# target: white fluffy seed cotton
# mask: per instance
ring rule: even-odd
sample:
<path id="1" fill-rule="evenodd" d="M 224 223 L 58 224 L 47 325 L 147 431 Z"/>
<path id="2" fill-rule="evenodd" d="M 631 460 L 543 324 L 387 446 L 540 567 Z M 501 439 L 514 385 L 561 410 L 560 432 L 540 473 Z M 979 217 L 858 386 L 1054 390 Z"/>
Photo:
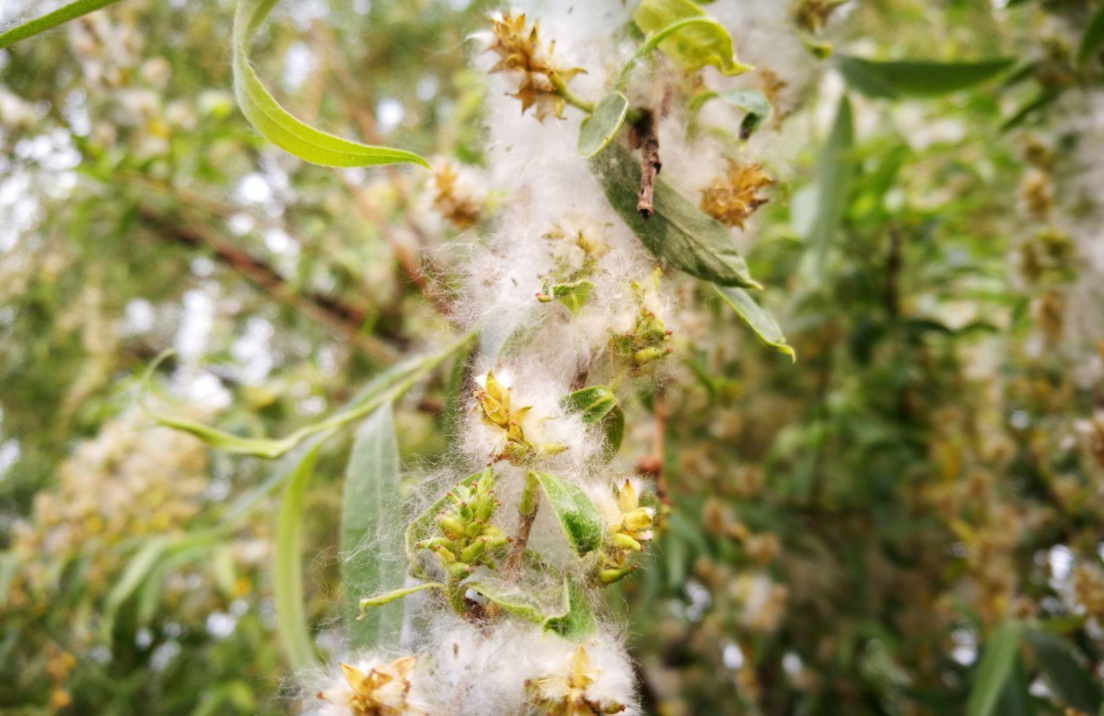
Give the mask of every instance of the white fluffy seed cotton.
<path id="1" fill-rule="evenodd" d="M 553 716 L 639 713 L 633 668 L 620 637 L 599 611 L 594 632 L 569 640 L 501 605 L 504 594 L 554 612 L 577 585 L 611 584 L 635 569 L 634 558 L 653 537 L 655 510 L 640 501 L 645 485 L 624 478 L 606 453 L 606 430 L 567 408 L 566 396 L 585 387 L 609 385 L 614 393 L 623 380 L 665 373 L 664 363 L 684 316 L 695 315 L 689 278 L 671 274 L 659 278 L 654 257 L 608 203 L 603 186 L 577 148 L 584 113 L 550 90 L 554 77 L 587 103 L 607 95 L 640 41 L 629 28 L 635 3 L 549 0 L 527 0 L 494 18 L 494 31 L 472 38 L 481 50 L 474 63 L 488 73 L 485 188 L 464 187 L 461 174 L 442 170 L 430 185 L 438 212 L 455 226 L 464 226 L 492 195 L 498 209 L 481 236 L 468 232 L 462 246 L 465 281 L 456 315 L 480 331 L 479 354 L 460 398 L 463 408 L 454 449 L 439 472 L 418 484 L 410 514 L 421 514 L 455 483 L 490 466 L 496 509 L 467 524 L 456 515 L 480 499 L 467 492 L 439 514 L 416 559 L 424 575 L 450 582 L 449 599 L 475 606 L 462 618 L 434 590 L 407 601 L 406 661 L 361 657 L 330 676 L 319 716 L 522 714 Z M 744 60 L 771 67 L 772 86 L 704 69 L 700 88 L 661 55 L 636 69 L 624 91 L 634 107 L 656 110 L 664 179 L 692 203 L 736 162 L 784 166 L 792 152 L 783 119 L 807 87 L 813 63 L 793 33 L 785 2 L 717 2 L 707 10 L 729 29 Z M 542 471 L 589 496 L 602 515 L 597 544 L 581 557 L 565 538 L 565 528 L 546 498 L 527 523 L 519 507 L 534 483 L 530 470 Z M 708 131 L 692 131 L 694 123 L 735 128 L 744 114 L 725 102 L 709 102 L 696 118 L 673 95 L 756 87 L 776 95 L 778 119 L 746 142 L 726 142 Z M 493 532 L 506 548 L 464 558 L 474 548 L 470 533 Z M 508 568 L 516 540 L 540 560 L 520 575 Z M 754 225 L 732 239 L 747 244 Z"/>

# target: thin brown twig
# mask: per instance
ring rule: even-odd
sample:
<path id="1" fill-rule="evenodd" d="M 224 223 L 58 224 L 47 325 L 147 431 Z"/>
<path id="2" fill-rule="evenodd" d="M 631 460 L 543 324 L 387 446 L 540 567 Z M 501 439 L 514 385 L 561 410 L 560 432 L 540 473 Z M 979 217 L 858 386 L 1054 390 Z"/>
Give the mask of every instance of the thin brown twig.
<path id="1" fill-rule="evenodd" d="M 653 413 L 654 425 L 652 454 L 641 457 L 637 463 L 637 471 L 643 475 L 651 477 L 655 480 L 656 490 L 656 495 L 662 504 L 670 505 L 672 501 L 670 495 L 667 476 L 664 468 L 665 456 L 665 438 L 667 417 L 665 402 L 665 388 L 660 384 L 653 397 Z"/>
<path id="2" fill-rule="evenodd" d="M 659 141 L 656 114 L 650 110 L 644 110 L 641 114 L 641 120 L 635 127 L 635 140 L 641 151 L 641 181 L 637 209 L 643 219 L 649 219 L 654 211 L 654 194 L 656 178 L 662 167 L 662 163 L 659 155 Z"/>
<path id="3" fill-rule="evenodd" d="M 138 204 L 137 215 L 141 222 L 158 237 L 175 242 L 208 249 L 216 258 L 277 300 L 309 318 L 325 325 L 341 335 L 349 344 L 382 363 L 391 364 L 400 357 L 398 351 L 374 337 L 360 332 L 357 327 L 363 319 L 364 311 L 335 298 L 316 294 L 301 294 L 291 288 L 284 277 L 272 267 L 237 248 L 208 226 L 195 222 L 182 223 L 168 218 L 147 205 Z"/>

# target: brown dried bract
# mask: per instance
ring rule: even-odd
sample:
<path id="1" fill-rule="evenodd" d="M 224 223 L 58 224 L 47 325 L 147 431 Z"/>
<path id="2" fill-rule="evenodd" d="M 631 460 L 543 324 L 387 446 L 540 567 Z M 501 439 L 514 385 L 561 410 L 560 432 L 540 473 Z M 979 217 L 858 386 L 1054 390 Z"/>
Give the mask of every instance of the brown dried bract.
<path id="1" fill-rule="evenodd" d="M 760 190 L 772 185 L 775 181 L 764 172 L 759 164 L 742 165 L 730 160 L 728 170 L 724 176 L 718 178 L 706 189 L 702 191 L 701 210 L 728 226 L 736 226 L 743 229 L 745 221 L 761 206 L 769 202 L 769 198 L 760 194 Z"/>

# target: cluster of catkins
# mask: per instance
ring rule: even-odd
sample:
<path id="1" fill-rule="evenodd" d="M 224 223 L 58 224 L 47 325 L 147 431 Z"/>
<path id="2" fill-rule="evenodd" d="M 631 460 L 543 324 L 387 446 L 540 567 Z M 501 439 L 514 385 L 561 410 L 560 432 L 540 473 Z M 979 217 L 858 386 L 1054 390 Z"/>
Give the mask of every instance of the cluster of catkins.
<path id="1" fill-rule="evenodd" d="M 576 149 L 586 104 L 603 98 L 643 40 L 633 22 L 634 0 L 533 0 L 491 18 L 476 61 L 489 75 L 486 184 L 502 204 L 488 235 L 473 239 L 464 250 L 467 279 L 459 314 L 481 330 L 466 409 L 449 475 L 418 488 L 426 500 L 412 511 L 422 515 L 406 534 L 413 585 L 430 587 L 406 599 L 407 623 L 400 648 L 350 655 L 319 684 L 314 709 L 327 716 L 521 714 L 564 716 L 639 713 L 633 665 L 625 652 L 621 627 L 603 615 L 603 589 L 631 575 L 662 520 L 657 498 L 618 452 L 625 418 L 617 402 L 631 384 L 661 379 L 680 340 L 677 327 L 686 278 L 660 272 L 655 258 L 611 207 L 589 162 Z M 759 0 L 705 6 L 728 29 L 744 62 L 775 57 L 771 71 L 731 77 L 708 67 L 690 73 L 659 54 L 636 70 L 624 89 L 631 105 L 657 116 L 663 179 L 720 221 L 742 229 L 767 192 L 785 152 L 777 128 L 814 61 L 793 31 L 793 13 L 787 2 Z M 717 102 L 697 111 L 687 105 L 691 95 L 754 88 L 770 98 L 776 109 L 773 126 L 738 144 L 702 129 L 711 122 L 739 127 L 742 111 Z M 432 185 L 444 216 L 464 228 L 475 211 L 450 167 Z M 590 513 L 603 523 L 590 531 Z M 592 510 L 571 510 L 582 499 Z"/>

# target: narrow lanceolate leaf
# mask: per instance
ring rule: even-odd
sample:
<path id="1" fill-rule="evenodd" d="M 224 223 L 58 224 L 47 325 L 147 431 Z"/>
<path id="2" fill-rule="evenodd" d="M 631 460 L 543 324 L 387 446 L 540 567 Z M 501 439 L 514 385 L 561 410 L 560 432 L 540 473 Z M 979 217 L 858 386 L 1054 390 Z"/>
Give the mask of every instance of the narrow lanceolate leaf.
<path id="1" fill-rule="evenodd" d="M 596 630 L 597 620 L 581 586 L 569 577 L 565 575 L 563 589 L 562 615 L 547 617 L 542 626 L 542 631 L 555 633 L 564 638 L 574 641 L 582 641 L 591 637 Z"/>
<path id="2" fill-rule="evenodd" d="M 274 562 L 274 586 L 277 630 L 291 666 L 297 669 L 308 665 L 313 661 L 314 653 L 306 617 L 302 577 L 301 536 L 301 524 L 304 498 L 315 467 L 321 446 L 316 444 L 308 451 L 293 473 L 283 495 L 278 520 L 273 558 Z"/>
<path id="3" fill-rule="evenodd" d="M 315 164 L 338 167 L 351 167 L 411 163 L 429 167 L 425 160 L 412 152 L 391 148 L 370 146 L 343 139 L 321 131 L 298 120 L 280 105 L 267 90 L 250 64 L 248 55 L 255 33 L 279 0 L 238 0 L 233 33 L 233 65 L 236 96 L 243 113 L 258 132 L 278 147 L 303 160 Z"/>
<path id="4" fill-rule="evenodd" d="M 772 317 L 757 304 L 747 292 L 742 289 L 729 287 L 715 287 L 715 289 L 720 296 L 753 331 L 762 343 L 775 350 L 790 356 L 792 360 L 796 362 L 796 355 L 792 347 L 788 345 L 782 332 Z"/>
<path id="5" fill-rule="evenodd" d="M 639 164 L 625 148 L 615 142 L 591 160 L 592 169 L 598 177 L 611 206 L 660 262 L 702 279 L 722 285 L 749 288 L 762 288 L 749 275 L 747 264 L 738 251 L 730 233 L 722 224 L 702 212 L 661 179 L 656 180 L 653 215 L 645 221 L 636 209 L 641 178 Z"/>
<path id="6" fill-rule="evenodd" d="M 975 62 L 890 61 L 883 62 L 867 60 L 849 56 L 840 56 L 837 61 L 838 66 L 849 85 L 856 90 L 871 97 L 885 98 L 912 97 L 933 97 L 947 94 L 977 85 L 998 75 L 1011 67 L 1014 59 L 1005 58 Z"/>
<path id="7" fill-rule="evenodd" d="M 1035 709 L 1030 691 L 1030 684 L 1021 658 L 1015 658 L 1010 675 L 1006 680 L 996 707 L 994 713 L 1004 716 L 1035 716 Z"/>
<path id="8" fill-rule="evenodd" d="M 341 531 L 342 581 L 346 597 L 344 609 L 350 647 L 356 649 L 382 646 L 400 634 L 403 612 L 401 603 L 390 604 L 373 610 L 366 618 L 360 619 L 360 598 L 368 593 L 401 589 L 405 579 L 405 561 L 401 559 L 403 514 L 399 491 L 400 463 L 391 404 L 386 403 L 370 415 L 357 430 L 346 472 L 342 503 Z"/>
<path id="9" fill-rule="evenodd" d="M 384 403 L 395 400 L 451 355 L 470 346 L 475 334 L 467 333 L 437 353 L 410 359 L 392 367 L 376 378 L 352 401 L 342 410 L 330 417 L 302 428 L 283 438 L 256 438 L 239 436 L 186 419 L 156 411 L 143 404 L 143 408 L 149 416 L 161 425 L 192 434 L 210 447 L 232 454 L 250 455 L 270 459 L 282 457 L 312 436 L 328 434 L 371 413 Z M 147 385 L 161 356 L 149 367 L 145 381 Z M 264 490 L 274 486 L 266 483 Z"/>
<path id="10" fill-rule="evenodd" d="M 46 31 L 77 18 L 121 1 L 122 0 L 77 0 L 47 14 L 11 28 L 0 34 L 0 50 L 15 43 Z"/>
<path id="11" fill-rule="evenodd" d="M 579 413 L 586 425 L 601 425 L 606 437 L 605 451 L 608 457 L 615 455 L 619 450 L 623 440 L 625 429 L 625 415 L 613 391 L 605 386 L 594 386 L 573 392 L 564 398 L 563 404 L 569 411 Z"/>
<path id="12" fill-rule="evenodd" d="M 568 544 L 577 555 L 582 556 L 598 548 L 601 544 L 604 528 L 602 519 L 597 509 L 589 498 L 580 488 L 551 474 L 542 472 L 531 472 L 530 476 L 536 478 L 561 527 Z"/>
<path id="13" fill-rule="evenodd" d="M 1077 54 L 1078 64 L 1085 65 L 1104 45 L 1104 5 L 1095 11 L 1082 37 Z"/>
<path id="14" fill-rule="evenodd" d="M 1096 714 L 1104 705 L 1104 696 L 1101 685 L 1079 657 L 1076 647 L 1069 641 L 1053 634 L 1036 631 L 1025 633 L 1025 639 L 1035 656 L 1035 660 L 1049 687 L 1066 705 L 1086 714 Z"/>
<path id="15" fill-rule="evenodd" d="M 985 645 L 984 651 L 975 675 L 966 710 L 966 716 L 988 716 L 996 714 L 995 708 L 1000 698 L 1006 682 L 1013 670 L 1018 654 L 1020 631 L 1019 625 L 1013 622 L 1007 622 L 996 630 Z"/>
<path id="16" fill-rule="evenodd" d="M 117 612 L 135 593 L 143 583 L 155 572 L 169 545 L 166 539 L 155 537 L 148 540 L 131 558 L 119 579 L 114 584 L 106 599 L 104 611 L 105 630 L 110 630 Z"/>
<path id="17" fill-rule="evenodd" d="M 817 205 L 808 240 L 811 247 L 808 257 L 812 263 L 810 268 L 818 275 L 825 255 L 837 232 L 844 216 L 853 169 L 849 154 L 853 144 L 853 115 L 850 101 L 845 94 L 841 99 L 832 130 L 821 152 L 816 169 Z"/>
<path id="18" fill-rule="evenodd" d="M 592 157 L 605 148 L 616 135 L 624 123 L 628 108 L 628 99 L 619 92 L 613 92 L 599 102 L 590 116 L 582 123 L 578 144 L 578 153 L 585 158 Z"/>
<path id="19" fill-rule="evenodd" d="M 707 65 L 714 66 L 725 75 L 737 75 L 752 69 L 737 62 L 732 40 L 725 28 L 711 18 L 695 3 L 690 0 L 641 0 L 633 13 L 633 20 L 642 32 L 648 35 L 648 39 L 636 56 L 648 54 L 656 47 L 683 69 L 689 71 L 695 71 Z"/>

